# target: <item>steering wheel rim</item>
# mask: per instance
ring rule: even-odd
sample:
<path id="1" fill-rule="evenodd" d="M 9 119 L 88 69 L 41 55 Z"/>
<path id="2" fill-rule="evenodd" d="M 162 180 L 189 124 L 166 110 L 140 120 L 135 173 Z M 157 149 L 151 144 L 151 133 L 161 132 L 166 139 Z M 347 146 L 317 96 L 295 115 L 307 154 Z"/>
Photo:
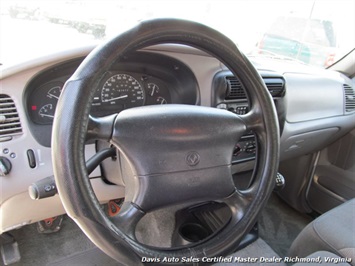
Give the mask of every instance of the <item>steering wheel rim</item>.
<path id="1" fill-rule="evenodd" d="M 257 71 L 249 61 L 227 37 L 208 27 L 194 22 L 172 19 L 161 19 L 144 22 L 132 29 L 112 39 L 108 42 L 92 51 L 65 85 L 61 96 L 59 100 L 53 125 L 52 146 L 53 169 L 60 197 L 67 213 L 99 248 L 116 260 L 127 265 L 133 265 L 141 264 L 141 257 L 194 257 L 198 258 L 225 255 L 231 252 L 255 223 L 258 215 L 272 191 L 275 177 L 277 172 L 279 157 L 279 136 L 278 121 L 273 101 Z M 246 126 L 242 131 L 253 130 L 257 136 L 260 148 L 258 155 L 259 159 L 255 171 L 255 181 L 249 190 L 243 191 L 236 190 L 228 197 L 223 200 L 231 207 L 234 216 L 228 225 L 217 236 L 187 248 L 164 249 L 149 247 L 139 243 L 126 233 L 132 229 L 118 226 L 104 214 L 90 184 L 85 167 L 84 146 L 87 138 L 103 139 L 113 141 L 117 116 L 115 115 L 101 119 L 91 118 L 89 115 L 91 102 L 99 81 L 112 64 L 128 53 L 149 46 L 163 43 L 177 43 L 191 46 L 205 51 L 218 59 L 230 69 L 233 74 L 239 77 L 246 88 L 251 104 L 251 111 L 247 114 L 239 117 L 238 123 Z M 140 219 L 139 209 L 124 208 L 125 218 Z M 243 211 L 236 211 L 236 203 Z M 220 115 L 214 111 L 210 111 L 215 115 Z"/>

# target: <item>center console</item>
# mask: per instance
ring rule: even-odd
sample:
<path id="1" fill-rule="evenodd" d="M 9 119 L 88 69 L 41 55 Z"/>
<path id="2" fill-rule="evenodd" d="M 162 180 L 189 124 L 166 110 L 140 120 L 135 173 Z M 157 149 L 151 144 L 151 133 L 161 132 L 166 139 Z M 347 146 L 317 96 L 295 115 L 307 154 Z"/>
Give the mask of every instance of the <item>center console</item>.
<path id="1" fill-rule="evenodd" d="M 239 78 L 228 71 L 222 71 L 215 76 L 213 84 L 212 95 L 212 106 L 220 109 L 224 109 L 239 115 L 243 115 L 249 112 L 250 108 L 250 102 L 247 90 Z M 263 79 L 267 88 L 274 100 L 278 115 L 280 128 L 281 132 L 285 121 L 284 102 L 283 97 L 285 94 L 285 81 L 282 75 L 272 72 L 263 71 L 259 72 Z M 245 162 L 254 160 L 256 156 L 258 147 L 258 142 L 254 133 L 251 131 L 244 134 L 235 145 L 232 160 L 232 164 L 240 164 Z"/>

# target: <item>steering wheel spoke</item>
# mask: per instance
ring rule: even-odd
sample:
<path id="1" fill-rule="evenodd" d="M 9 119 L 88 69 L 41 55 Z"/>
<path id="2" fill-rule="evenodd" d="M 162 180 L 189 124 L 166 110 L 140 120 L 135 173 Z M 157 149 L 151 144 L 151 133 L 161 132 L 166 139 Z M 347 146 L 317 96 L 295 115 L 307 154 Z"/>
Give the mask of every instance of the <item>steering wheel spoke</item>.
<path id="1" fill-rule="evenodd" d="M 143 217 L 146 214 L 141 210 L 134 204 L 125 201 L 121 208 L 120 212 L 117 215 L 110 218 L 111 222 L 118 228 L 126 235 L 132 239 L 136 241 L 135 230 L 138 223 Z"/>
<path id="2" fill-rule="evenodd" d="M 236 222 L 238 222 L 245 214 L 245 210 L 247 210 L 254 198 L 253 192 L 249 191 L 240 191 L 236 189 L 230 196 L 222 200 L 230 209 L 232 213 L 232 219 Z"/>
<path id="3" fill-rule="evenodd" d="M 117 114 L 107 116 L 103 117 L 96 117 L 89 115 L 88 127 L 87 129 L 86 140 L 102 140 L 109 141 L 111 138 L 113 130 L 114 123 L 117 116 Z"/>
<path id="4" fill-rule="evenodd" d="M 239 116 L 243 121 L 244 122 L 246 127 L 246 131 L 251 131 L 255 132 L 262 131 L 265 129 L 264 126 L 264 122 L 262 116 L 263 111 L 261 110 L 259 105 L 255 104 L 251 106 L 251 108 L 248 113 L 247 113 L 243 115 L 239 115 Z"/>

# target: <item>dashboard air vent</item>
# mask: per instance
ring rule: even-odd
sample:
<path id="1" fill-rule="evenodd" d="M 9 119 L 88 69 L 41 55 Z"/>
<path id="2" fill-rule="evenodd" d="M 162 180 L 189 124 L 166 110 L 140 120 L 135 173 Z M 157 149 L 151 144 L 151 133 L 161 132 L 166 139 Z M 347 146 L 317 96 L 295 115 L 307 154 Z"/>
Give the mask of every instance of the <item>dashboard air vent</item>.
<path id="1" fill-rule="evenodd" d="M 226 99 L 245 99 L 246 97 L 246 96 L 243 85 L 242 84 L 236 77 L 232 76 L 227 76 L 226 78 L 227 84 Z"/>
<path id="2" fill-rule="evenodd" d="M 4 94 L 0 94 L 0 137 L 10 137 L 14 135 L 17 135 L 22 133 L 22 129 L 19 116 L 17 110 L 13 101 L 10 96 Z"/>
<path id="3" fill-rule="evenodd" d="M 345 112 L 351 112 L 355 111 L 355 94 L 354 89 L 350 86 L 346 84 L 343 85 L 344 90 L 345 102 Z"/>
<path id="4" fill-rule="evenodd" d="M 283 79 L 281 78 L 263 78 L 264 81 L 270 93 L 273 97 L 280 97 L 284 95 L 284 90 L 285 84 Z"/>
<path id="5" fill-rule="evenodd" d="M 242 84 L 239 80 L 239 79 L 233 76 L 227 76 L 226 79 L 227 84 L 226 99 L 245 99 L 246 95 Z M 278 77 L 271 78 L 271 77 L 263 78 L 263 79 L 270 93 L 273 97 L 281 97 L 284 95 L 285 89 L 285 83 L 283 79 L 281 78 L 276 78 Z"/>

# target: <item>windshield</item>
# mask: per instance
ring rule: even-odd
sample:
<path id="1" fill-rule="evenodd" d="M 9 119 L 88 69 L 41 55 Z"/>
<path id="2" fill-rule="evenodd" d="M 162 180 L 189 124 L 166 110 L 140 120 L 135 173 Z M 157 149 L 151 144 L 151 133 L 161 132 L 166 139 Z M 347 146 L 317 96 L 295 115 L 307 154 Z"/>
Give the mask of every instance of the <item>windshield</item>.
<path id="1" fill-rule="evenodd" d="M 226 35 L 236 43 L 242 51 L 250 56 L 270 57 L 275 59 L 292 61 L 324 68 L 330 65 L 354 48 L 355 40 L 355 1 L 351 0 L 315 1 L 306 0 L 290 1 L 230 1 L 212 0 L 138 1 L 133 0 L 119 1 L 81 1 L 77 0 L 59 1 L 19 1 L 1 0 L 0 63 L 5 65 L 9 63 L 19 63 L 40 56 L 45 56 L 50 53 L 92 44 L 96 44 L 122 32 L 143 20 L 162 17 L 169 17 L 193 20 L 201 22 L 218 30 Z"/>

